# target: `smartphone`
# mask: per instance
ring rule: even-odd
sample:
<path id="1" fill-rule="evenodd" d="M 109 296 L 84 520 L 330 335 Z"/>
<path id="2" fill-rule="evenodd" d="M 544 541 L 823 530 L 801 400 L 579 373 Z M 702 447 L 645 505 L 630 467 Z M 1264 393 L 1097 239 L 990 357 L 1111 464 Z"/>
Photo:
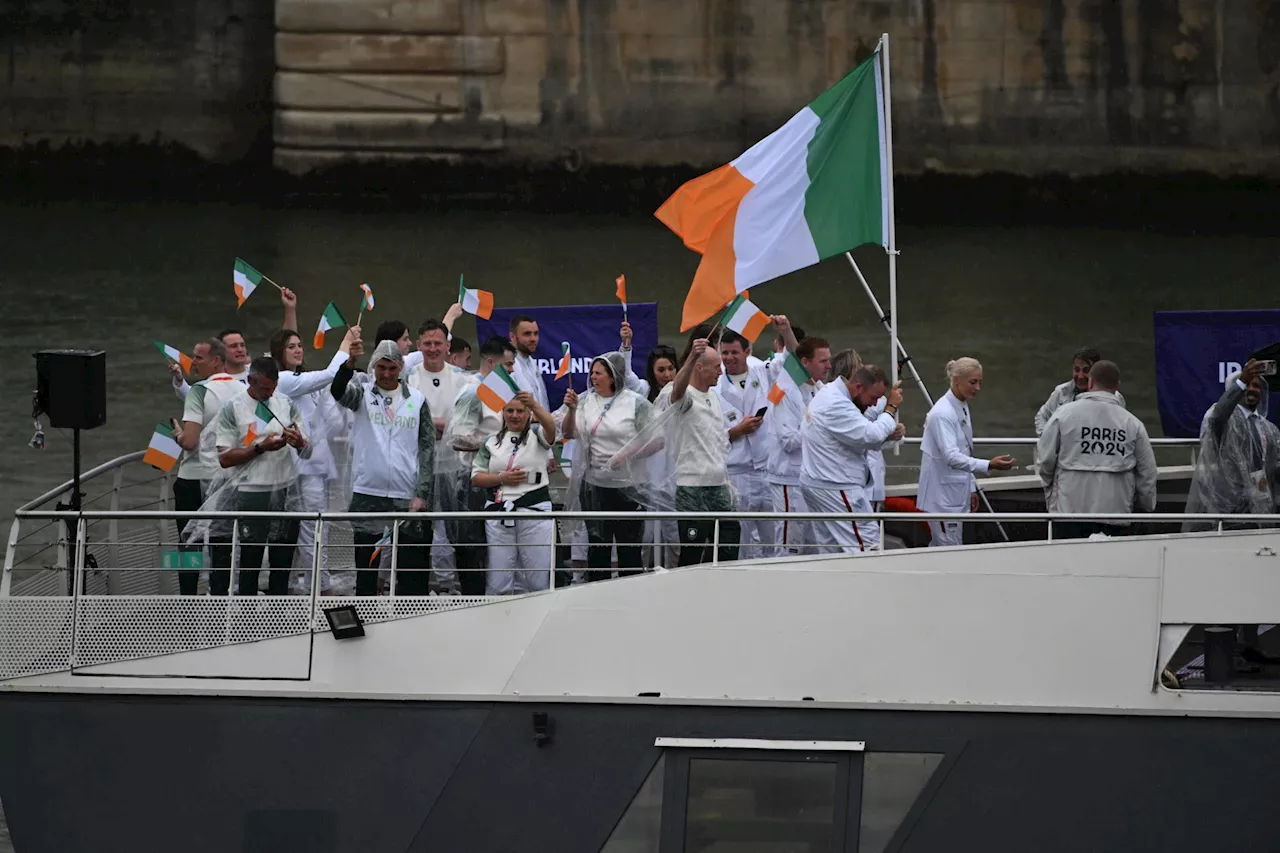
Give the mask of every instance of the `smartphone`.
<path id="1" fill-rule="evenodd" d="M 1264 360 L 1259 362 L 1262 369 L 1262 375 L 1269 376 L 1277 375 L 1277 360 Z"/>
<path id="2" fill-rule="evenodd" d="M 542 479 L 542 472 L 538 471 L 530 471 L 527 475 L 527 483 L 531 485 L 539 484 Z"/>
<path id="3" fill-rule="evenodd" d="M 757 418 L 763 418 L 767 412 L 768 406 L 762 407 L 756 411 L 754 416 Z"/>

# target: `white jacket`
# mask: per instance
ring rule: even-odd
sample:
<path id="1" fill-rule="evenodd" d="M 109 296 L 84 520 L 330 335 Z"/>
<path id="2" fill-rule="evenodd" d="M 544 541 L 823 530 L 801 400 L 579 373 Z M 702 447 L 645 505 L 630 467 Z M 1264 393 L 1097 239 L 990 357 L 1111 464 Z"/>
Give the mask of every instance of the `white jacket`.
<path id="1" fill-rule="evenodd" d="M 974 474 L 989 471 L 989 461 L 973 457 L 972 424 L 967 405 L 962 402 L 949 390 L 933 407 L 927 416 L 922 441 L 922 459 L 916 506 L 924 512 L 968 512 L 970 508 L 970 496 L 975 489 Z"/>
<path id="2" fill-rule="evenodd" d="M 807 383 L 797 388 L 791 388 L 781 403 L 774 405 L 766 416 L 766 420 L 772 419 L 773 440 L 770 447 L 768 461 L 768 482 L 780 485 L 799 486 L 802 465 L 802 436 L 806 410 L 813 397 L 821 387 L 821 383 L 813 384 Z"/>
<path id="3" fill-rule="evenodd" d="M 746 388 L 741 388 L 727 375 L 722 375 L 713 389 L 720 401 L 726 431 L 736 427 L 744 417 L 754 415 L 760 408 L 771 408 L 767 398 L 771 384 L 771 373 L 764 364 L 749 366 L 746 378 Z M 771 414 L 766 414 L 763 424 L 753 433 L 731 442 L 728 460 L 728 472 L 733 474 L 767 470 L 772 441 Z"/>
<path id="4" fill-rule="evenodd" d="M 873 421 L 851 400 L 847 383 L 838 380 L 828 384 L 815 394 L 809 405 L 802 434 L 802 462 L 800 486 L 810 488 L 836 490 L 870 488 L 871 474 L 866 452 L 881 447 L 897 426 L 893 418 L 883 412 Z"/>
<path id="5" fill-rule="evenodd" d="M 352 474 L 352 492 L 368 496 L 406 500 L 419 497 L 431 506 L 434 480 L 435 431 L 430 411 L 421 392 L 410 388 L 402 381 L 396 390 L 388 392 L 371 383 L 363 386 L 352 383 L 337 389 L 341 396 L 335 395 L 339 404 L 354 412 L 351 436 L 353 457 Z"/>

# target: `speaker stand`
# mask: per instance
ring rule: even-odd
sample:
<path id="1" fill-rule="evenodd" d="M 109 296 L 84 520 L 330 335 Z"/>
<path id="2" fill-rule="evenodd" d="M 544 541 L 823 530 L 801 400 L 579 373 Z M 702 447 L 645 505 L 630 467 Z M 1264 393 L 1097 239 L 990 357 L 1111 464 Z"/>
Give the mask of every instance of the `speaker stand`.
<path id="1" fill-rule="evenodd" d="M 76 427 L 73 431 L 73 467 L 72 490 L 69 503 L 59 502 L 56 507 L 58 511 L 70 511 L 78 514 L 82 508 L 81 477 L 81 430 Z M 70 554 L 67 596 L 75 596 L 76 561 L 78 557 L 77 539 L 78 535 L 78 516 L 66 519 L 68 540 L 70 544 Z"/>

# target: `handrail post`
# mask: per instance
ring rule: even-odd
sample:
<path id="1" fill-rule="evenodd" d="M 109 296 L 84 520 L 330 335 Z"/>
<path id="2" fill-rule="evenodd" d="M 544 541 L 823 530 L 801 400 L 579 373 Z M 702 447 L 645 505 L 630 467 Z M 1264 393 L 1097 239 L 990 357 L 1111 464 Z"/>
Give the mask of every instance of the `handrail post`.
<path id="1" fill-rule="evenodd" d="M 313 549 L 311 587 L 310 593 L 311 597 L 311 606 L 309 624 L 310 629 L 313 633 L 316 629 L 318 611 L 318 593 L 320 586 L 321 547 L 321 537 L 324 531 L 325 520 L 318 515 L 314 526 L 315 545 Z"/>
<path id="2" fill-rule="evenodd" d="M 885 545 L 885 523 L 883 518 L 877 518 L 877 522 L 879 530 L 879 537 L 878 548 L 877 550 L 882 552 L 886 550 Z"/>
<path id="3" fill-rule="evenodd" d="M 1053 542 L 1053 521 L 1051 517 L 1047 523 L 1047 541 Z"/>
<path id="4" fill-rule="evenodd" d="M 230 561 L 227 596 L 229 600 L 237 594 L 237 568 L 239 560 L 240 543 L 239 538 L 240 529 L 238 517 L 232 520 L 232 535 Z"/>
<path id="5" fill-rule="evenodd" d="M 119 545 L 119 519 L 113 518 L 108 521 L 108 560 L 111 567 L 117 568 L 121 565 Z M 123 477 L 123 467 L 118 467 L 113 471 L 110 506 L 110 510 L 114 512 L 119 510 L 119 499 Z M 119 588 L 121 581 L 117 582 L 117 572 L 109 572 L 107 576 L 107 589 L 109 594 L 115 595 L 123 592 Z"/>
<path id="6" fill-rule="evenodd" d="M 718 516 L 713 519 L 713 544 L 712 565 L 717 566 L 720 564 L 718 559 L 719 553 L 720 529 L 719 518 Z"/>
<path id="7" fill-rule="evenodd" d="M 84 549 L 87 536 L 87 526 L 82 514 L 78 519 L 76 527 L 76 539 L 71 569 L 72 573 L 71 593 L 72 601 L 72 623 L 69 662 L 69 671 L 75 669 L 77 661 L 79 613 L 79 605 L 82 592 L 80 578 L 80 572 L 84 562 Z M 65 530 L 65 525 L 60 525 Z"/>
<path id="8" fill-rule="evenodd" d="M 549 575 L 548 590 L 555 590 L 556 587 L 555 582 L 557 557 L 558 527 L 558 519 L 552 519 L 551 524 L 551 541 Z"/>
<path id="9" fill-rule="evenodd" d="M 396 597 L 397 578 L 400 519 L 396 517 L 393 521 L 391 546 L 390 567 L 390 589 L 389 594 L 393 611 Z"/>

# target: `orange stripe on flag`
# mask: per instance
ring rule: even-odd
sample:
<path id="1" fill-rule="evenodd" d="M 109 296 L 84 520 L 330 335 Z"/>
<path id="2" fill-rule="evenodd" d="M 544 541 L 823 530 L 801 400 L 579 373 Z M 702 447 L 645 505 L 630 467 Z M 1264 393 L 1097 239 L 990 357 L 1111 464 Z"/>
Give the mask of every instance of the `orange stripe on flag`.
<path id="1" fill-rule="evenodd" d="M 627 301 L 626 290 L 625 275 L 619 275 L 616 279 L 616 298 L 620 301 L 624 303 Z"/>
<path id="2" fill-rule="evenodd" d="M 234 289 L 236 293 L 238 301 L 237 308 L 241 307 L 247 299 L 240 284 L 234 284 Z"/>
<path id="3" fill-rule="evenodd" d="M 754 342 L 769 324 L 769 317 L 762 312 L 757 311 L 751 317 L 745 326 L 742 333 L 749 341 Z"/>
<path id="4" fill-rule="evenodd" d="M 504 408 L 505 402 L 494 390 L 483 384 L 477 387 L 476 393 L 481 402 L 489 408 L 495 411 L 501 412 Z"/>
<path id="5" fill-rule="evenodd" d="M 313 339 L 313 348 L 318 350 L 323 348 L 324 344 L 324 331 L 317 331 Z"/>
<path id="6" fill-rule="evenodd" d="M 565 354 L 560 361 L 559 366 L 554 378 L 558 380 L 564 377 L 568 373 L 570 366 L 570 354 Z"/>
<path id="7" fill-rule="evenodd" d="M 777 405 L 785 399 L 786 392 L 779 383 L 775 383 L 770 390 L 767 398 L 772 405 Z"/>
<path id="8" fill-rule="evenodd" d="M 736 258 L 733 245 L 736 215 L 741 199 L 755 186 L 730 164 L 684 184 L 654 215 L 681 237 L 689 248 L 702 252 L 703 257 L 684 305 L 681 330 L 685 331 L 706 320 L 730 302 L 736 294 L 735 275 Z"/>
<path id="9" fill-rule="evenodd" d="M 149 448 L 144 454 L 142 461 L 146 464 L 151 465 L 167 473 L 170 472 L 177 462 L 176 458 L 169 456 L 153 448 Z"/>
<path id="10" fill-rule="evenodd" d="M 478 303 L 477 308 L 476 315 L 484 319 L 489 319 L 492 313 L 494 305 L 493 293 L 486 291 L 475 291 L 477 296 Z"/>
<path id="11" fill-rule="evenodd" d="M 251 424 L 248 429 L 245 437 L 242 442 L 242 446 L 247 447 L 253 444 L 258 436 L 253 424 Z"/>

